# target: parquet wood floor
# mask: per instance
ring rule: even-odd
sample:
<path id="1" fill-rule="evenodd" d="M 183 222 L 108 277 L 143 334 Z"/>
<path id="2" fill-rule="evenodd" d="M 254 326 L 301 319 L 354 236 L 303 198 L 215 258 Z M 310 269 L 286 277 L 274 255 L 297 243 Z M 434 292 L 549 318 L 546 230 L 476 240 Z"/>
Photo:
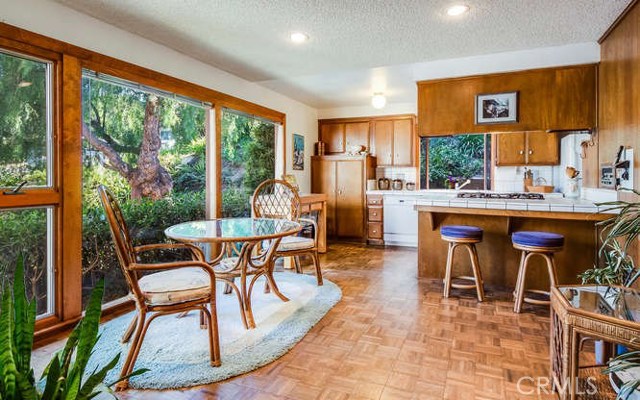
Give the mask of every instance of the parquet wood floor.
<path id="1" fill-rule="evenodd" d="M 549 377 L 549 317 L 545 307 L 526 305 L 526 313 L 514 315 L 510 292 L 487 288 L 487 301 L 478 304 L 474 291 L 453 290 L 453 298 L 442 299 L 442 286 L 440 282 L 417 279 L 417 252 L 411 249 L 397 248 L 376 248 L 350 244 L 334 243 L 321 259 L 324 275 L 342 288 L 344 298 L 290 352 L 275 362 L 250 373 L 215 384 L 176 391 L 130 391 L 119 394 L 119 398 L 132 400 L 259 399 L 333 400 L 344 399 L 505 399 L 556 398 L 552 395 L 537 395 L 530 380 L 522 388 L 532 395 L 518 392 L 518 380 L 523 377 Z"/>

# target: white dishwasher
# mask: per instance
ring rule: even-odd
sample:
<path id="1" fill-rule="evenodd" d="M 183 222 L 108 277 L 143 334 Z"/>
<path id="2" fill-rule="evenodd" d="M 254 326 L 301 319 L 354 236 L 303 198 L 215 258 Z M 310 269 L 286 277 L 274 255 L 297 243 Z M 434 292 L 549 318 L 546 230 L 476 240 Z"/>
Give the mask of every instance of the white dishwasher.
<path id="1" fill-rule="evenodd" d="M 391 195 L 384 195 L 383 205 L 384 207 L 384 238 L 385 244 L 404 246 L 417 247 L 418 239 L 418 212 L 415 210 L 416 200 L 415 196 Z"/>

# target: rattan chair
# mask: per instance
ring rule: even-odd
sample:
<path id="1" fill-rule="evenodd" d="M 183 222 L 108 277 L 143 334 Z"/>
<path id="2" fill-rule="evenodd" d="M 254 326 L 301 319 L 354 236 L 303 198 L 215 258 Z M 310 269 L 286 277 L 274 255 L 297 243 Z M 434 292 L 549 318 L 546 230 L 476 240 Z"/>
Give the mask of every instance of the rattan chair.
<path id="1" fill-rule="evenodd" d="M 131 374 L 145 336 L 151 322 L 159 316 L 186 312 L 196 310 L 200 312 L 200 328 L 208 328 L 211 366 L 219 366 L 221 362 L 216 307 L 216 279 L 213 267 L 206 263 L 204 255 L 198 247 L 187 244 L 153 244 L 134 247 L 127 226 L 117 202 L 107 188 L 101 185 L 98 190 L 110 228 L 120 264 L 136 306 L 137 314 L 122 338 L 122 342 L 126 343 L 133 337 L 126 359 L 121 372 L 121 377 Z M 148 250 L 187 249 L 191 254 L 192 260 L 161 263 L 141 263 L 139 259 L 140 254 Z M 116 386 L 116 391 L 128 388 L 128 381 L 124 380 Z M 149 274 L 142 276 L 142 272 L 161 271 Z"/>
<path id="2" fill-rule="evenodd" d="M 315 267 L 318 287 L 323 284 L 323 280 L 318 255 L 318 231 L 316 222 L 311 219 L 301 218 L 301 202 L 296 189 L 290 184 L 283 180 L 272 179 L 262 182 L 256 189 L 252 197 L 252 215 L 257 218 L 274 218 L 285 219 L 313 226 L 313 239 L 299 236 L 290 236 L 282 239 L 275 253 L 273 264 L 278 257 L 293 257 L 296 273 L 303 273 L 300 259 L 301 255 L 310 255 Z M 271 272 L 274 270 L 272 265 Z"/>

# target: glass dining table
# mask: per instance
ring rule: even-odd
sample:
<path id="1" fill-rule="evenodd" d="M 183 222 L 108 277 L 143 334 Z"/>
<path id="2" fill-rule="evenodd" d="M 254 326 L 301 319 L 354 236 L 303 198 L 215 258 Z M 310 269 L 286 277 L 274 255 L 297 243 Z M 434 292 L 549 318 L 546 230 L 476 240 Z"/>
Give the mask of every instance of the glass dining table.
<path id="1" fill-rule="evenodd" d="M 271 291 L 283 301 L 288 301 L 287 297 L 280 292 L 273 277 L 274 257 L 275 252 L 283 237 L 297 234 L 303 227 L 298 223 L 282 219 L 254 218 L 221 218 L 217 219 L 184 222 L 170 227 L 165 230 L 165 235 L 169 238 L 179 242 L 196 244 L 218 244 L 220 248 L 217 256 L 208 262 L 214 267 L 216 278 L 223 280 L 229 290 L 235 292 L 239 302 L 241 317 L 245 328 L 250 329 L 255 327 L 251 304 L 251 293 L 254 285 L 259 277 L 264 276 L 267 282 L 266 288 Z M 236 278 L 241 282 L 239 288 L 235 282 Z"/>

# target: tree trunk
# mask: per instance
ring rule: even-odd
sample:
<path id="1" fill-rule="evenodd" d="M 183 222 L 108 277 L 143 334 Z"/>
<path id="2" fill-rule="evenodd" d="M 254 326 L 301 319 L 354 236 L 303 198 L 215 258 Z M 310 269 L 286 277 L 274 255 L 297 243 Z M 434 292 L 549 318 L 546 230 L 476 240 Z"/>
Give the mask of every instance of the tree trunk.
<path id="1" fill-rule="evenodd" d="M 133 199 L 146 198 L 150 198 L 156 200 L 164 197 L 172 190 L 173 184 L 171 176 L 160 163 L 159 156 L 161 146 L 160 129 L 160 118 L 161 100 L 155 96 L 149 95 L 146 105 L 144 123 L 144 130 L 137 167 L 131 173 L 128 179 L 132 190 L 131 195 Z"/>
<path id="2" fill-rule="evenodd" d="M 103 154 L 109 162 L 107 167 L 116 171 L 128 181 L 131 187 L 131 195 L 132 199 L 149 198 L 156 200 L 162 198 L 172 191 L 173 184 L 171 176 L 160 163 L 159 156 L 161 146 L 160 129 L 160 113 L 162 100 L 150 94 L 145 105 L 144 130 L 137 165 L 134 169 L 123 160 L 111 144 L 92 133 L 89 127 L 83 125 L 83 135 L 91 145 Z"/>

